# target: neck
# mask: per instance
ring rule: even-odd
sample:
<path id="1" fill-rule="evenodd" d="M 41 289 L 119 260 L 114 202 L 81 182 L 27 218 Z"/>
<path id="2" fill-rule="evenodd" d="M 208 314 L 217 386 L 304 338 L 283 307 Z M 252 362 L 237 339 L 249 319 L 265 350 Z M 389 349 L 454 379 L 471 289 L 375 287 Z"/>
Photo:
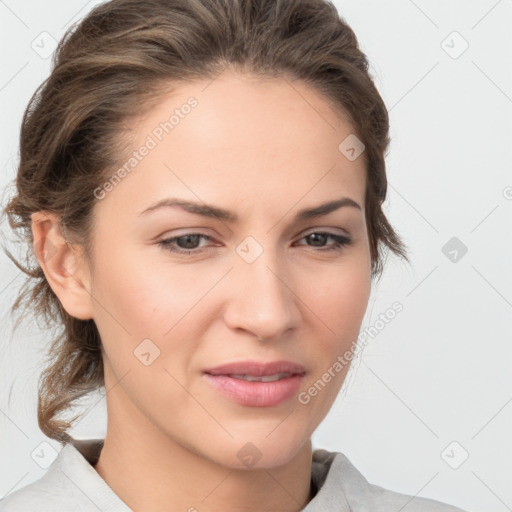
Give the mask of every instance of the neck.
<path id="1" fill-rule="evenodd" d="M 282 512 L 297 512 L 303 509 L 314 494 L 311 488 L 312 448 L 310 440 L 303 445 L 293 458 L 283 465 L 266 469 L 243 470 L 230 468 L 207 458 L 174 440 L 155 426 L 132 404 L 123 416 L 122 408 L 116 408 L 116 414 L 110 415 L 103 448 L 94 468 L 119 497 L 134 511 L 155 512 L 185 511 L 190 512 L 254 512 L 264 510 L 278 510 Z"/>

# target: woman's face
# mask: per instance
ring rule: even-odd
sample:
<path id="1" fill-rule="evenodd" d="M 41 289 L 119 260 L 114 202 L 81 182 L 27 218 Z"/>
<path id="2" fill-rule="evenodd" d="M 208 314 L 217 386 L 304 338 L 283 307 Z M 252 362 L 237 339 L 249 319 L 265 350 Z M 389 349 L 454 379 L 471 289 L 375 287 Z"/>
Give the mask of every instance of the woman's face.
<path id="1" fill-rule="evenodd" d="M 113 433 L 131 429 L 141 442 L 164 439 L 222 465 L 243 468 L 258 459 L 258 468 L 284 464 L 299 452 L 331 407 L 348 369 L 346 356 L 358 334 L 370 292 L 370 254 L 364 214 L 365 162 L 350 125 L 334 112 L 320 95 L 303 83 L 276 79 L 258 80 L 226 71 L 214 80 L 179 85 L 144 117 L 129 125 L 134 160 L 119 163 L 121 180 L 97 190 L 93 245 L 94 270 L 91 285 L 93 313 L 104 347 L 109 426 Z M 179 201 L 188 206 L 156 206 L 163 201 Z"/>

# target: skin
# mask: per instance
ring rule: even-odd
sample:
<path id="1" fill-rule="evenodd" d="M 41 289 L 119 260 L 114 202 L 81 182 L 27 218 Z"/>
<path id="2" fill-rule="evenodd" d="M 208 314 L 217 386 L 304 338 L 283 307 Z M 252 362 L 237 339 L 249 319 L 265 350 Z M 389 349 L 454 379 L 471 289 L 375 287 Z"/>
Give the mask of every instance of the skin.
<path id="1" fill-rule="evenodd" d="M 278 78 L 258 79 L 227 70 L 214 80 L 184 83 L 165 96 L 143 118 L 129 122 L 134 151 L 170 113 L 193 95 L 199 103 L 134 169 L 95 206 L 92 266 L 87 265 L 79 247 L 66 244 L 54 213 L 38 212 L 33 215 L 34 243 L 42 249 L 50 242 L 56 254 L 45 261 L 43 253 L 37 255 L 51 286 L 68 313 L 80 319 L 94 319 L 103 341 L 108 421 L 104 447 L 94 469 L 132 509 L 147 512 L 167 510 L 232 511 L 299 511 L 310 501 L 311 435 L 330 409 L 346 376 L 347 366 L 305 405 L 294 397 L 274 407 L 251 407 L 238 404 L 215 391 L 202 376 L 203 369 L 235 361 L 253 360 L 265 362 L 285 359 L 303 365 L 307 371 L 300 390 L 307 390 L 356 340 L 370 295 L 371 279 L 370 255 L 364 210 L 366 174 L 364 157 L 349 161 L 337 147 L 354 130 L 346 119 L 305 83 Z M 240 218 L 234 223 L 195 215 L 174 206 L 139 215 L 149 205 L 168 196 L 206 203 L 235 212 Z M 197 232 L 212 237 L 194 242 L 202 253 L 179 255 L 158 244 L 162 239 Z M 347 196 L 362 208 L 346 206 L 321 217 L 294 221 L 297 211 Z M 264 252 L 250 265 L 235 250 L 248 235 L 255 239 Z M 161 354 L 148 366 L 133 354 L 144 338 L 152 341 Z M 339 250 L 325 251 L 336 242 L 329 236 L 318 242 L 306 235 L 325 231 L 350 237 L 352 242 Z M 255 466 L 247 468 L 236 455 L 250 441 L 262 456 Z"/>

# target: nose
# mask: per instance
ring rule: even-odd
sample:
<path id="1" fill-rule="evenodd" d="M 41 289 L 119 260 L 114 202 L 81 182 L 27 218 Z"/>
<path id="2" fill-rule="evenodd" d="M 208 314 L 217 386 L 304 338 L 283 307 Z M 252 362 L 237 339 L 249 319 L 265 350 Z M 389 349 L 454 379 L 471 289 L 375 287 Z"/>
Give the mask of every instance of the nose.
<path id="1" fill-rule="evenodd" d="M 294 280 L 289 268 L 270 249 L 265 249 L 261 255 L 252 263 L 248 263 L 239 258 L 230 276 L 228 287 L 229 298 L 225 311 L 225 322 L 233 330 L 244 331 L 258 338 L 268 340 L 278 340 L 299 325 L 301 316 L 298 304 L 300 300 L 294 292 Z"/>

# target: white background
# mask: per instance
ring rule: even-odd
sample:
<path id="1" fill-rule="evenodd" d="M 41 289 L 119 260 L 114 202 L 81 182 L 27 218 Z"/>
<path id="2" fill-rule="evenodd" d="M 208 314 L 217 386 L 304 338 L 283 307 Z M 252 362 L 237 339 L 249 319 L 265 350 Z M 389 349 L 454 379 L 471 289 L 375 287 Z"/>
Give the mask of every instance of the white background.
<path id="1" fill-rule="evenodd" d="M 511 346 L 512 290 L 512 156 L 512 0 L 391 0 L 335 1 L 335 5 L 353 28 L 371 63 L 376 84 L 390 111 L 392 141 L 388 161 L 389 194 L 386 209 L 390 220 L 410 249 L 411 265 L 392 259 L 372 298 L 362 328 L 370 326 L 397 300 L 405 307 L 365 348 L 333 409 L 314 436 L 314 446 L 344 452 L 370 482 L 401 492 L 434 498 L 475 512 L 512 510 L 512 350 Z M 46 438 L 36 424 L 36 389 L 47 341 L 35 324 L 11 334 L 9 309 L 23 278 L 3 252 L 0 256 L 1 389 L 0 394 L 0 497 L 39 478 L 45 472 L 30 456 L 44 440 L 58 452 L 62 445 Z M 14 178 L 18 159 L 18 135 L 22 113 L 32 93 L 49 72 L 52 58 L 42 58 L 30 46 L 45 30 L 58 41 L 72 22 L 79 20 L 98 2 L 79 0 L 38 2 L 6 0 L 0 2 L 1 78 L 0 190 Z M 90 401 L 94 406 L 72 434 L 83 438 L 103 436 L 106 423 L 104 401 L 99 394 Z M 441 250 L 453 236 L 469 249 L 454 263 Z M 464 456 L 469 458 L 457 469 L 452 469 Z"/>

